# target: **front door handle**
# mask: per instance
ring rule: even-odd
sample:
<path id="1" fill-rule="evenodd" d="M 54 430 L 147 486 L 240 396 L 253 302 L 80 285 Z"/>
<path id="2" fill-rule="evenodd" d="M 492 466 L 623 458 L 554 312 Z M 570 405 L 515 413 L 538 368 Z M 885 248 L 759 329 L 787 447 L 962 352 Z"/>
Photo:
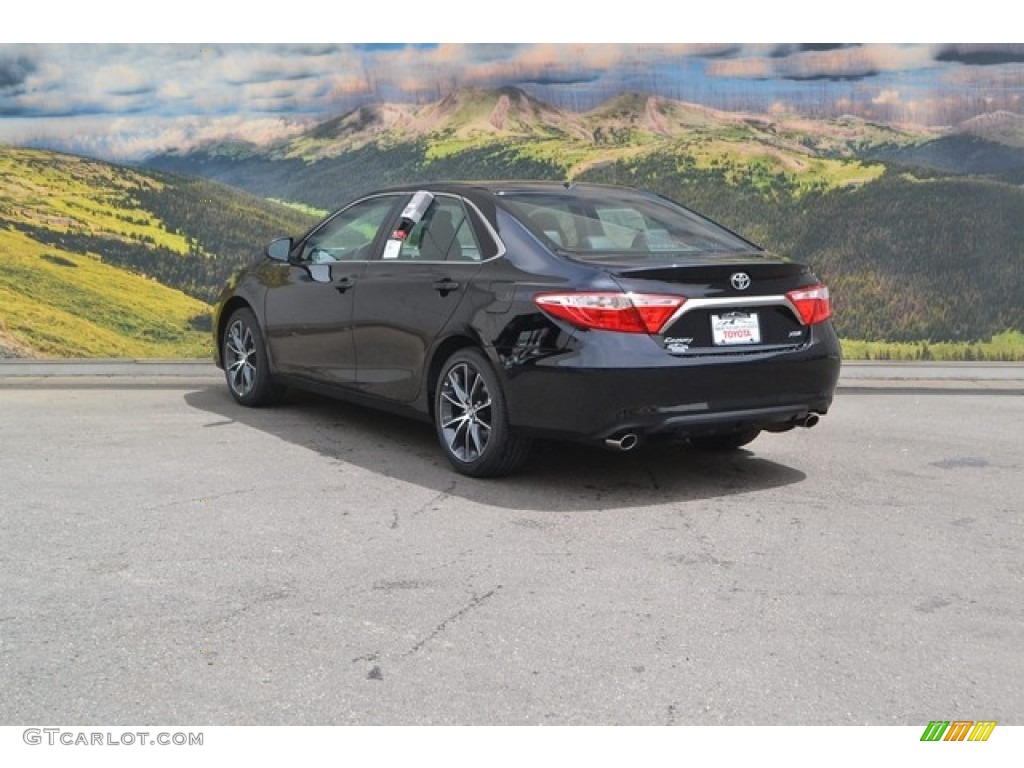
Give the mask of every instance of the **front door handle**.
<path id="1" fill-rule="evenodd" d="M 348 290 L 353 287 L 355 280 L 349 277 L 344 277 L 337 280 L 335 284 L 335 290 L 339 292 L 339 294 L 344 294 Z"/>
<path id="2" fill-rule="evenodd" d="M 443 297 L 459 288 L 459 283 L 455 281 L 446 278 L 433 282 L 433 288 L 438 291 L 441 295 Z"/>

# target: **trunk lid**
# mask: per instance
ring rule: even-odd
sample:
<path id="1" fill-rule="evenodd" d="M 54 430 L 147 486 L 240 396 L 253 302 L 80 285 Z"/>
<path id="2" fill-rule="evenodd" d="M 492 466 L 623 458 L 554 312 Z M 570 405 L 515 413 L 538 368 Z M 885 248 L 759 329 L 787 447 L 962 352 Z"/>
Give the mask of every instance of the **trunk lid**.
<path id="1" fill-rule="evenodd" d="M 802 346 L 808 339 L 808 327 L 803 324 L 791 302 L 786 297 L 787 292 L 816 284 L 817 280 L 808 267 L 779 259 L 753 258 L 747 255 L 733 257 L 716 255 L 713 260 L 676 261 L 667 265 L 641 265 L 625 262 L 602 265 L 625 292 L 682 296 L 688 299 L 656 336 L 670 354 L 736 354 Z"/>

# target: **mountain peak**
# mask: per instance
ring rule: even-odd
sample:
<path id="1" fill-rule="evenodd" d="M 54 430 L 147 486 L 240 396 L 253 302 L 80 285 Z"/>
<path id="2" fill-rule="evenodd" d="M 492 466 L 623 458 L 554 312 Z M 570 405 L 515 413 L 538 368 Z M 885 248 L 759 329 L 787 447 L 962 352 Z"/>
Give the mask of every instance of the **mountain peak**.
<path id="1" fill-rule="evenodd" d="M 498 88 L 467 87 L 454 90 L 438 102 L 422 107 L 416 115 L 415 127 L 426 133 L 450 129 L 457 135 L 476 133 L 531 133 L 542 132 L 553 126 L 558 126 L 571 120 L 569 114 L 532 96 L 516 86 L 505 86 Z"/>
<path id="2" fill-rule="evenodd" d="M 377 135 L 409 122 L 412 113 L 406 106 L 386 103 L 375 103 L 361 106 L 342 115 L 319 124 L 306 134 L 311 139 L 342 139 L 362 135 Z"/>
<path id="3" fill-rule="evenodd" d="M 996 143 L 1015 148 L 1024 148 L 1024 116 L 1004 110 L 979 115 L 961 123 L 955 128 L 954 133 L 970 135 Z"/>
<path id="4" fill-rule="evenodd" d="M 709 126 L 715 120 L 736 119 L 732 116 L 703 107 L 658 96 L 636 92 L 624 92 L 603 103 L 585 115 L 590 121 L 605 124 L 616 124 L 620 127 L 628 127 L 660 135 L 669 135 L 682 130 Z"/>

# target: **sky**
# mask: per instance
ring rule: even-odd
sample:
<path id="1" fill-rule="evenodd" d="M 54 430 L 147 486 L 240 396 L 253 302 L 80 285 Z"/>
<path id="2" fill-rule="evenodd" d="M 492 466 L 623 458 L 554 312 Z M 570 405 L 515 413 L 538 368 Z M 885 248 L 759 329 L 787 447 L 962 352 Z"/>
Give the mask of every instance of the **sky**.
<path id="1" fill-rule="evenodd" d="M 1024 113 L 1024 44 L 651 43 L 269 43 L 49 42 L 19 43 L 0 40 L 0 143 L 48 147 L 112 160 L 133 161 L 169 149 L 187 150 L 204 142 L 235 138 L 262 143 L 288 138 L 323 120 L 371 102 L 423 103 L 438 100 L 457 87 L 515 85 L 556 106 L 582 112 L 624 91 L 642 92 L 728 110 L 820 116 L 851 114 L 886 122 L 948 127 L 979 114 L 1001 110 Z"/>

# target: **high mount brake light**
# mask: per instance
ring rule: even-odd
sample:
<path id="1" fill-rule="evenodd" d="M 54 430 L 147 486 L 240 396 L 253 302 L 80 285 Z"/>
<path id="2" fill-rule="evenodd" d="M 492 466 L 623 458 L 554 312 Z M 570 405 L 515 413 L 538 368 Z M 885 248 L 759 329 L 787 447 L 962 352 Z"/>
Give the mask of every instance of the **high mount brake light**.
<path id="1" fill-rule="evenodd" d="M 623 332 L 657 334 L 669 319 L 686 301 L 684 297 L 665 295 L 609 292 L 581 292 L 577 293 L 552 293 L 536 295 L 533 300 L 542 310 L 555 317 L 582 328 Z"/>
<path id="2" fill-rule="evenodd" d="M 808 287 L 788 292 L 786 296 L 799 313 L 801 321 L 806 325 L 813 325 L 827 320 L 831 315 L 831 309 L 828 289 L 823 283 Z"/>

